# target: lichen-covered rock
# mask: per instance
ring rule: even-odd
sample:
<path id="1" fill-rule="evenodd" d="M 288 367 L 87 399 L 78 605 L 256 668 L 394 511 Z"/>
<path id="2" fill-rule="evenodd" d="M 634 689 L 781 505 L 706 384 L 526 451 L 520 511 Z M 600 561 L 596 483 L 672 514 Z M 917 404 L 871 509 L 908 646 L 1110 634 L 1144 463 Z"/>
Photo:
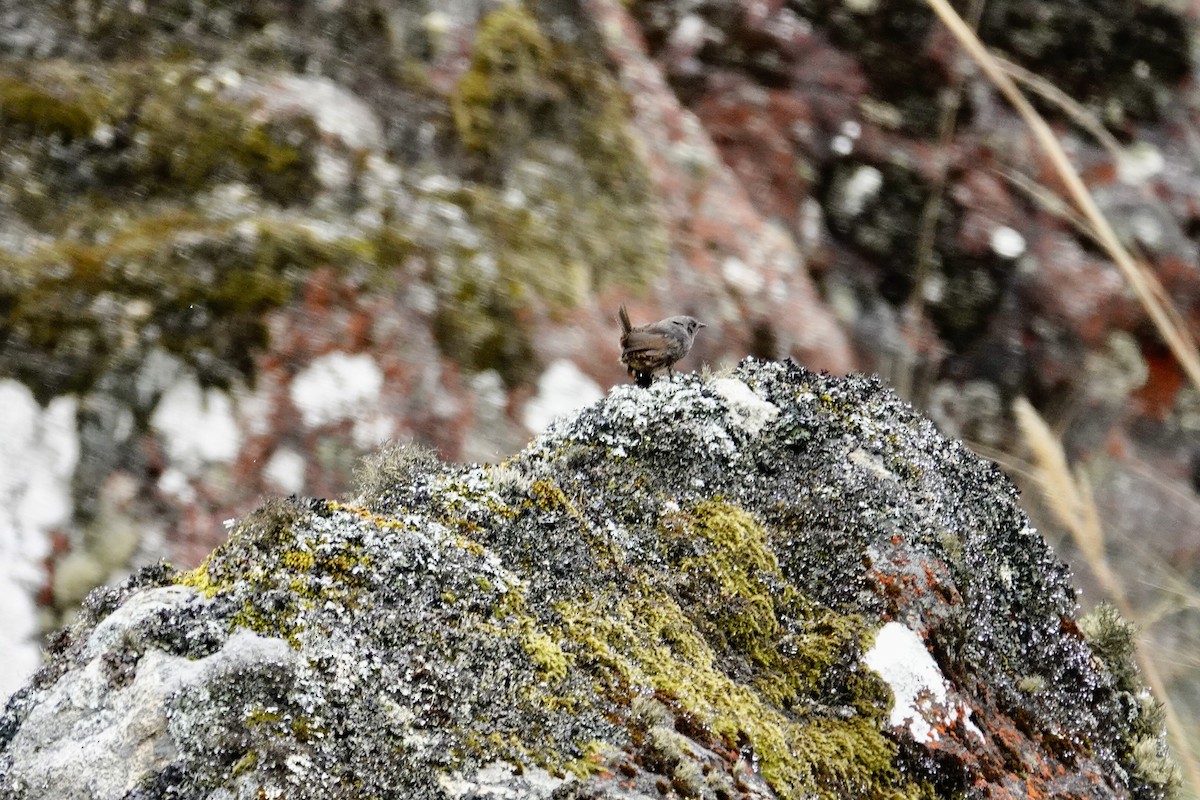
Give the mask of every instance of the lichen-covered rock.
<path id="1" fill-rule="evenodd" d="M 501 466 L 450 466 L 417 449 L 388 450 L 364 463 L 353 499 L 273 501 L 235 524 L 229 539 L 196 571 L 146 570 L 121 587 L 93 592 L 78 622 L 55 641 L 49 662 L 0 716 L 0 792 L 17 800 L 189 797 L 570 798 L 702 798 L 1167 797 L 1174 782 L 1156 707 L 1130 663 L 1129 627 L 1109 611 L 1079 623 L 1067 572 L 1021 513 L 1009 481 L 867 378 L 833 379 L 787 363 L 746 362 L 731 375 L 615 388 L 603 401 L 559 421 L 521 453 Z"/>

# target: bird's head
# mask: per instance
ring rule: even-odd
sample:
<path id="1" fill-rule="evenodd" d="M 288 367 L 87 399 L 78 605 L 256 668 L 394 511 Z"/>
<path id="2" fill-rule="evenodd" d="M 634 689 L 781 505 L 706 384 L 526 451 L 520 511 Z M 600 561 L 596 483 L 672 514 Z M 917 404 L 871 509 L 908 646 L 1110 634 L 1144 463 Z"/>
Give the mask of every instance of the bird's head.
<path id="1" fill-rule="evenodd" d="M 690 346 L 697 332 L 700 328 L 707 327 L 706 324 L 690 316 L 674 316 L 665 321 L 673 328 L 685 336 Z"/>

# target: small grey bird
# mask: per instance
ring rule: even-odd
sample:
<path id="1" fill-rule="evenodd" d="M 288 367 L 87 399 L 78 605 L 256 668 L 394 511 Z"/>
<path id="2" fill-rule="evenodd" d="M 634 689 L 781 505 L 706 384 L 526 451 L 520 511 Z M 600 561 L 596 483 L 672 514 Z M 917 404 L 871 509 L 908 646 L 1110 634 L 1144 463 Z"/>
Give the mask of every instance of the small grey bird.
<path id="1" fill-rule="evenodd" d="M 666 368 L 669 377 L 673 375 L 672 365 L 686 355 L 691 349 L 697 331 L 707 325 L 690 316 L 674 316 L 652 323 L 635 327 L 631 325 L 625 306 L 621 305 L 619 313 L 622 334 L 620 342 L 622 347 L 621 362 L 627 366 L 629 374 L 634 377 L 639 386 L 650 387 L 655 370 Z"/>

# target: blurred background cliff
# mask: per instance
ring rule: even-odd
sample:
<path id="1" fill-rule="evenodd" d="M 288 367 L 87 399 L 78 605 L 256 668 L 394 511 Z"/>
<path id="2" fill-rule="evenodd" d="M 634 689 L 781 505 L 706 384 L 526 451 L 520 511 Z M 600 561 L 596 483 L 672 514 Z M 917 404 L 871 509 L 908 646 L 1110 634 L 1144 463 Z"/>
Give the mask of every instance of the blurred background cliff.
<path id="1" fill-rule="evenodd" d="M 1114 598 L 1142 627 L 1146 648 L 1184 719 L 1200 713 L 1200 502 L 1200 399 L 1126 282 L 1071 209 L 1028 130 L 920 0 L 382 0 L 374 1 L 0 0 L 0 653 L 0 697 L 17 688 L 37 664 L 39 636 L 65 621 L 87 590 L 161 557 L 191 567 L 225 537 L 225 523 L 277 494 L 335 496 L 348 490 L 357 458 L 389 439 L 424 443 L 452 460 L 502 461 L 561 412 L 594 400 L 620 380 L 615 309 L 626 302 L 636 323 L 688 313 L 709 324 L 680 368 L 723 367 L 744 357 L 793 358 L 814 369 L 876 372 L 944 428 L 999 464 L 1025 488 L 1025 504 L 1078 576 L 1084 606 Z M 1187 329 L 1200 328 L 1200 120 L 1194 76 L 1200 6 L 1169 0 L 963 0 L 956 4 L 1048 118 L 1116 232 L 1162 285 Z M 1093 538 L 1081 537 L 1059 502 L 1070 490 Z M 1052 451 L 1064 454 L 1056 489 Z"/>

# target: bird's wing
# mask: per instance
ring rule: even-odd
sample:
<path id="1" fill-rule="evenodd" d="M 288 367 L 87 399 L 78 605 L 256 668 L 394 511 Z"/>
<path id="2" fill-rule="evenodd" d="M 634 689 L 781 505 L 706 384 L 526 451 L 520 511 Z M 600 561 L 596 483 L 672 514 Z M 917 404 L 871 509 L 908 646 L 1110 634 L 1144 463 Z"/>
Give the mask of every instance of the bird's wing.
<path id="1" fill-rule="evenodd" d="M 661 334 L 639 331 L 631 331 L 622 337 L 621 343 L 624 353 L 645 354 L 664 351 L 670 347 L 672 341 L 667 337 Z"/>

